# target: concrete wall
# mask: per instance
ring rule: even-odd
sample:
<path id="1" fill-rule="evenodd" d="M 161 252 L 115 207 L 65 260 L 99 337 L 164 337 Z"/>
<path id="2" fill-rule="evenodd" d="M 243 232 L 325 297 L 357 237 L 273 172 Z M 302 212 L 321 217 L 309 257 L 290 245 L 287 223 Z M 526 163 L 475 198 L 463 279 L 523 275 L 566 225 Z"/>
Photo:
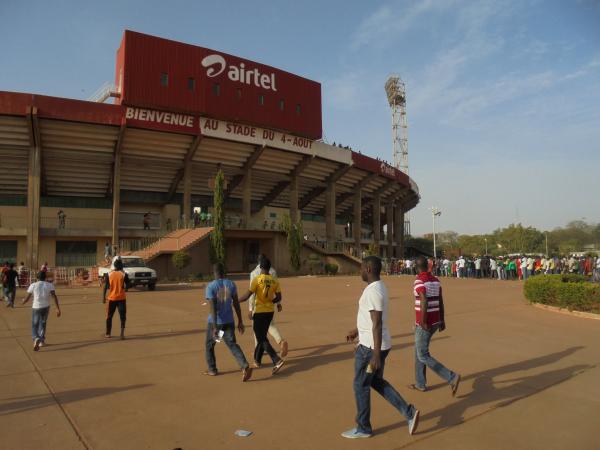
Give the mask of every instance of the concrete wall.
<path id="1" fill-rule="evenodd" d="M 176 269 L 172 262 L 172 254 L 166 254 L 160 255 L 152 260 L 147 262 L 148 266 L 156 270 L 158 278 L 163 280 L 165 279 L 182 278 L 192 276 L 196 276 L 200 274 L 205 275 L 209 275 L 212 273 L 209 256 L 209 239 L 204 239 L 195 246 L 188 250 L 191 258 L 190 264 L 185 269 L 181 270 Z"/>
<path id="2" fill-rule="evenodd" d="M 177 223 L 179 219 L 181 214 L 181 210 L 180 205 L 176 204 L 167 204 L 162 208 L 161 217 L 161 223 L 163 227 L 166 227 L 167 220 L 171 218 L 171 222 L 174 228 Z"/>
<path id="3" fill-rule="evenodd" d="M 27 229 L 27 206 L 0 206 L 0 229 Z"/>

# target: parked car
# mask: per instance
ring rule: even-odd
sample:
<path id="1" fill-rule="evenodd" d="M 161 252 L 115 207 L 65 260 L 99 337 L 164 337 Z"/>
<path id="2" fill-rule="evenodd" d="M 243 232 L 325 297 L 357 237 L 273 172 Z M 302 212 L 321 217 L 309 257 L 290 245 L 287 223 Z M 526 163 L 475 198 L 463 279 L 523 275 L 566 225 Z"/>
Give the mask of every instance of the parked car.
<path id="1" fill-rule="evenodd" d="M 110 268 L 104 267 L 99 268 L 99 278 L 102 280 L 106 280 L 110 271 L 114 269 L 114 263 L 119 257 L 123 263 L 124 271 L 128 276 L 129 282 L 126 288 L 128 289 L 137 286 L 147 286 L 148 290 L 155 290 L 157 279 L 157 275 L 156 271 L 146 266 L 145 262 L 141 257 L 132 255 L 133 256 L 117 256 L 113 258 Z"/>

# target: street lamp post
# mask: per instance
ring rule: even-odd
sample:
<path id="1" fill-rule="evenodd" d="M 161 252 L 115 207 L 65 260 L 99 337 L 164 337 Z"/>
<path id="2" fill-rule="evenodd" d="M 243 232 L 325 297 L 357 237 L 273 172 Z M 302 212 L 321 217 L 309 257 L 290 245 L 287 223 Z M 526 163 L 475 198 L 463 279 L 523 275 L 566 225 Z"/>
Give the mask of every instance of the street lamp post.
<path id="1" fill-rule="evenodd" d="M 435 218 L 441 216 L 441 211 L 436 207 L 435 207 L 430 208 L 430 209 L 432 213 L 433 235 L 433 243 L 434 259 L 437 259 L 436 241 L 435 222 Z"/>
<path id="2" fill-rule="evenodd" d="M 488 243 L 487 238 L 484 238 L 485 244 L 485 254 L 487 257 L 488 251 Z"/>
<path id="3" fill-rule="evenodd" d="M 548 234 L 549 233 L 545 232 L 545 244 L 546 256 L 547 258 L 549 254 L 548 251 Z"/>

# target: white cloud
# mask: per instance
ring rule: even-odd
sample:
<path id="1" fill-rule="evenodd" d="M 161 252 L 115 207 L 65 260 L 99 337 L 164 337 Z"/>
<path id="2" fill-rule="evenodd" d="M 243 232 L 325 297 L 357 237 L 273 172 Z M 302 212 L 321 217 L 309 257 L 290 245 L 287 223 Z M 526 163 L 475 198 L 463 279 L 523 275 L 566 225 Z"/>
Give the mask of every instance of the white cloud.
<path id="1" fill-rule="evenodd" d="M 399 34 L 408 30 L 420 22 L 423 16 L 434 13 L 439 13 L 447 10 L 457 5 L 461 0 L 421 0 L 408 5 L 406 1 L 396 1 L 386 5 L 383 5 L 360 23 L 352 39 L 351 48 L 357 49 L 363 46 L 369 45 L 374 42 L 387 43 Z"/>

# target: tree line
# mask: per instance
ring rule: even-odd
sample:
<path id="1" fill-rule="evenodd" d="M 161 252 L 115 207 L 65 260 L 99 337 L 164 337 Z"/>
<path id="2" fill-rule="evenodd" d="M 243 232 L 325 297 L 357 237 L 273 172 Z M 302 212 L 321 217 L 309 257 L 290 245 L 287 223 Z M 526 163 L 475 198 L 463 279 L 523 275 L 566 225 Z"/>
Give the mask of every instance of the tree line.
<path id="1" fill-rule="evenodd" d="M 565 227 L 559 227 L 549 231 L 543 231 L 531 226 L 525 227 L 521 223 L 511 224 L 504 228 L 499 228 L 488 234 L 466 235 L 451 231 L 436 233 L 436 245 L 438 252 L 448 254 L 481 255 L 486 254 L 498 256 L 512 254 L 535 254 L 566 255 L 578 252 L 600 251 L 600 223 L 589 223 L 583 220 L 570 221 Z M 427 253 L 433 253 L 433 244 L 432 235 L 421 238 L 407 238 L 407 244 Z"/>

